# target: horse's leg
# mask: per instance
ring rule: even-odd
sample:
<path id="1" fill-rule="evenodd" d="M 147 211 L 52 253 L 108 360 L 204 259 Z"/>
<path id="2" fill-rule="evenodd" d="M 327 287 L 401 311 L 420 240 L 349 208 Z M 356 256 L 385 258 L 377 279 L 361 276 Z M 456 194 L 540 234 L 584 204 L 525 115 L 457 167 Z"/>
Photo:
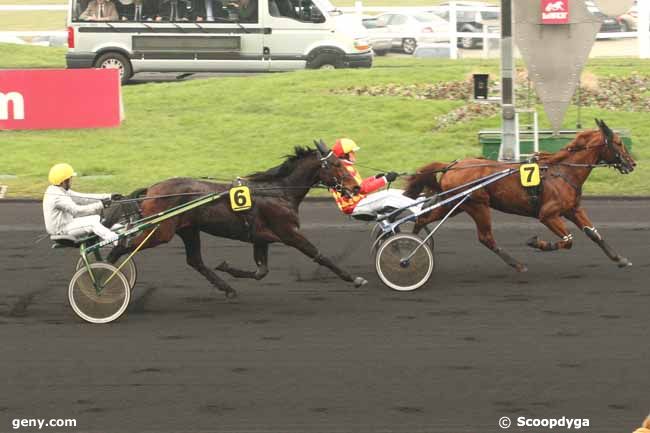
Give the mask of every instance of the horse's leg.
<path id="1" fill-rule="evenodd" d="M 263 242 L 254 244 L 254 259 L 257 266 L 257 271 L 251 271 L 241 270 L 230 266 L 226 260 L 214 269 L 227 273 L 236 278 L 247 278 L 259 280 L 263 279 L 268 273 L 268 243 Z"/>
<path id="2" fill-rule="evenodd" d="M 196 270 L 202 275 L 215 287 L 219 290 L 224 292 L 227 298 L 235 298 L 237 295 L 235 290 L 231 287 L 215 273 L 204 264 L 201 253 L 200 236 L 200 230 L 189 227 L 178 230 L 177 233 L 183 240 L 185 247 L 187 264 Z"/>
<path id="3" fill-rule="evenodd" d="M 302 233 L 295 229 L 291 229 L 279 234 L 281 241 L 287 245 L 297 249 L 307 256 L 311 258 L 318 264 L 328 268 L 343 280 L 349 282 L 353 282 L 356 287 L 360 287 L 368 283 L 363 277 L 353 277 L 346 271 L 337 266 L 331 259 L 321 254 L 317 247 L 312 244 Z"/>
<path id="4" fill-rule="evenodd" d="M 479 241 L 489 249 L 499 256 L 504 262 L 514 268 L 519 272 L 527 272 L 526 265 L 513 258 L 510 254 L 498 246 L 494 238 L 492 231 L 491 222 L 490 209 L 487 205 L 478 203 L 469 203 L 461 206 L 470 216 L 475 222 L 477 229 Z"/>
<path id="5" fill-rule="evenodd" d="M 579 228 L 584 231 L 587 236 L 599 246 L 612 261 L 617 262 L 619 267 L 623 267 L 632 266 L 632 263 L 626 258 L 620 255 L 608 244 L 605 241 L 588 217 L 585 210 L 581 208 L 578 208 L 568 213 L 564 216 L 574 223 Z"/>
<path id="6" fill-rule="evenodd" d="M 562 249 L 571 249 L 573 241 L 573 235 L 568 230 L 562 218 L 559 215 L 555 215 L 550 217 L 545 217 L 539 220 L 556 235 L 562 239 L 553 243 L 541 239 L 537 236 L 532 237 L 527 243 L 528 246 L 544 251 L 554 251 Z"/>

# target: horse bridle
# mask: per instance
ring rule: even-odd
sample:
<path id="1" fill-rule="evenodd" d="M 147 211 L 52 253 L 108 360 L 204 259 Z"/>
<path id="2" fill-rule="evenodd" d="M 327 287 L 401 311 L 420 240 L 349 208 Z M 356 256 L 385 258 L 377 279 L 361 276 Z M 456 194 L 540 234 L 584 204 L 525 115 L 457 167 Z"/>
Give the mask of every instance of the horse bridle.
<path id="1" fill-rule="evenodd" d="M 568 151 L 573 153 L 582 151 L 586 151 L 606 146 L 614 155 L 614 162 L 606 162 L 601 158 L 596 165 L 588 164 L 590 166 L 607 166 L 614 167 L 621 171 L 623 164 L 623 159 L 620 152 L 613 143 L 613 133 L 606 125 L 605 128 L 600 128 L 604 138 L 604 142 L 593 146 L 584 146 L 576 148 L 569 148 Z M 600 123 L 596 122 L 600 125 Z"/>
<path id="2" fill-rule="evenodd" d="M 334 181 L 335 181 L 334 185 L 328 185 L 321 182 L 324 186 L 335 190 L 340 193 L 344 192 L 345 188 L 342 183 L 342 179 L 346 177 L 350 177 L 349 173 L 345 173 L 347 174 L 340 180 L 337 176 L 333 176 Z M 333 151 L 329 151 L 326 156 L 320 157 L 321 169 L 328 169 L 330 164 L 328 159 L 333 155 Z"/>

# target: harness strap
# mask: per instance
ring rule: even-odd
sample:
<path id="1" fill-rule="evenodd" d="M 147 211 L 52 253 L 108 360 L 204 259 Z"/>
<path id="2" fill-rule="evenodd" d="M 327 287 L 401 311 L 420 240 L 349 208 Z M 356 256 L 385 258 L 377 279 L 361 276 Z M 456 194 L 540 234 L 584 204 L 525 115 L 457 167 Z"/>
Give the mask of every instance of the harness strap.
<path id="1" fill-rule="evenodd" d="M 581 186 L 578 186 L 574 183 L 563 173 L 558 173 L 556 172 L 551 174 L 552 177 L 563 179 L 562 180 L 573 188 L 580 197 L 582 194 L 582 190 Z"/>

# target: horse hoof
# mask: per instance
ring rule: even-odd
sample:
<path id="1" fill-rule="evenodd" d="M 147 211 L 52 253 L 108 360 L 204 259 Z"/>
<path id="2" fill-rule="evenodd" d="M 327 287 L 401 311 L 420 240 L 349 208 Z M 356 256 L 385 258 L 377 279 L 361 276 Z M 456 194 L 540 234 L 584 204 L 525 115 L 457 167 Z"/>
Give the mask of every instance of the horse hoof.
<path id="1" fill-rule="evenodd" d="M 620 268 L 631 267 L 633 264 L 626 258 L 622 257 L 619 259 L 618 266 Z"/>
<path id="2" fill-rule="evenodd" d="M 234 290 L 229 291 L 225 292 L 225 297 L 230 300 L 233 300 L 238 298 L 237 292 Z"/>
<path id="3" fill-rule="evenodd" d="M 538 236 L 533 236 L 527 241 L 526 245 L 527 245 L 533 248 L 538 248 L 539 240 Z"/>
<path id="4" fill-rule="evenodd" d="M 368 282 L 367 280 L 361 277 L 356 277 L 354 280 L 355 289 L 363 286 L 367 284 Z"/>
<path id="5" fill-rule="evenodd" d="M 229 265 L 227 261 L 224 261 L 213 269 L 220 271 L 225 272 L 229 269 Z"/>
<path id="6" fill-rule="evenodd" d="M 526 265 L 522 264 L 517 264 L 515 267 L 516 271 L 522 273 L 528 272 L 528 269 Z"/>

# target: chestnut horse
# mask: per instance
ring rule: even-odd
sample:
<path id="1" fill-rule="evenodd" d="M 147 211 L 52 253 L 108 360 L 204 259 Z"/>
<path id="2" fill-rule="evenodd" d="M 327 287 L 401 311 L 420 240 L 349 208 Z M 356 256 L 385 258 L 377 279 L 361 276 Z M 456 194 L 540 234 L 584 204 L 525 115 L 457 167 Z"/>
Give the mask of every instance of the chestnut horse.
<path id="1" fill-rule="evenodd" d="M 234 212 L 227 197 L 179 215 L 163 222 L 155 233 L 142 248 L 151 248 L 168 242 L 176 235 L 180 236 L 185 246 L 187 263 L 201 274 L 213 285 L 228 297 L 236 297 L 234 289 L 204 264 L 201 252 L 200 233 L 204 232 L 216 236 L 252 243 L 254 260 L 257 266 L 257 271 L 240 270 L 231 266 L 225 261 L 215 269 L 239 278 L 263 279 L 268 273 L 268 245 L 275 242 L 281 242 L 297 249 L 320 265 L 327 267 L 345 281 L 352 282 L 358 287 L 367 283 L 366 279 L 352 276 L 322 254 L 299 230 L 299 206 L 311 188 L 319 184 L 332 188 L 339 188 L 347 194 L 359 186 L 337 157 L 320 141 L 315 149 L 295 148 L 295 154 L 290 156 L 280 166 L 244 178 L 245 184 L 250 188 L 253 201 L 253 209 L 243 212 Z M 228 190 L 231 185 L 185 178 L 176 178 L 163 181 L 147 188 L 141 208 L 141 213 L 144 218 L 193 200 L 199 196 Z M 131 252 L 141 243 L 150 231 L 146 231 L 131 241 L 129 246 L 117 246 L 110 253 L 108 261 L 114 263 L 122 256 Z"/>
<path id="2" fill-rule="evenodd" d="M 542 170 L 542 181 L 536 198 L 521 185 L 518 172 L 474 192 L 468 201 L 461 205 L 455 213 L 467 212 L 474 221 L 477 227 L 479 241 L 517 271 L 524 272 L 527 268 L 496 244 L 492 231 L 490 207 L 504 212 L 538 219 L 561 239 L 556 242 L 550 242 L 533 237 L 526 243 L 530 246 L 545 252 L 572 248 L 573 237 L 567 228 L 562 216 L 572 222 L 603 250 L 607 256 L 621 267 L 631 266 L 631 262 L 614 251 L 598 232 L 580 204 L 582 186 L 595 166 L 602 164 L 614 166 L 623 174 L 632 172 L 636 164 L 619 137 L 602 120 L 596 120 L 599 129 L 579 133 L 573 141 L 556 153 L 541 153 L 537 155 L 537 162 Z M 484 159 L 467 159 L 451 164 L 434 162 L 419 169 L 415 175 L 409 178 L 405 195 L 414 198 L 424 191 L 435 194 L 454 188 L 516 165 L 489 161 Z M 413 230 L 417 233 L 428 224 L 445 217 L 451 206 L 443 206 L 419 217 Z"/>

